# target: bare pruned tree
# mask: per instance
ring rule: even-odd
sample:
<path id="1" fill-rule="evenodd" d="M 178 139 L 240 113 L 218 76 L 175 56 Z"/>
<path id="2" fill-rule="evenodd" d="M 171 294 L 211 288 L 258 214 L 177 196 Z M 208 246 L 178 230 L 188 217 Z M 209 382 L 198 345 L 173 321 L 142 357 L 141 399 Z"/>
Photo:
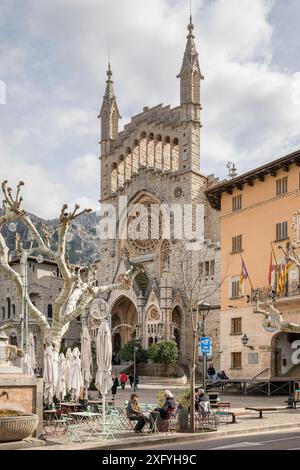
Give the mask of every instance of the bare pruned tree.
<path id="1" fill-rule="evenodd" d="M 180 291 L 185 307 L 186 313 L 190 320 L 192 335 L 192 351 L 190 361 L 190 389 L 191 393 L 190 412 L 190 420 L 191 432 L 195 432 L 195 387 L 196 365 L 198 337 L 200 329 L 199 322 L 200 322 L 199 305 L 212 298 L 215 293 L 219 290 L 226 276 L 221 281 L 220 279 L 212 284 L 207 283 L 208 276 L 205 272 L 205 262 L 209 257 L 209 248 L 204 245 L 200 249 L 194 250 L 188 250 L 185 242 L 181 242 L 176 244 L 172 250 L 172 274 Z M 200 269 L 200 263 L 204 263 L 201 265 L 203 269 Z"/>
<path id="2" fill-rule="evenodd" d="M 65 203 L 61 210 L 57 229 L 51 235 L 43 224 L 39 232 L 27 212 L 22 207 L 21 189 L 24 184 L 21 180 L 17 186 L 15 196 L 5 180 L 2 184 L 3 202 L 3 214 L 0 218 L 0 229 L 7 223 L 19 220 L 28 230 L 31 240 L 29 249 L 25 250 L 20 235 L 16 232 L 16 250 L 20 259 L 21 273 L 15 271 L 10 263 L 9 249 L 3 236 L 0 231 L 0 270 L 12 280 L 19 298 L 23 299 L 27 292 L 24 283 L 24 269 L 27 255 L 39 253 L 56 262 L 63 280 L 63 287 L 53 305 L 53 317 L 51 322 L 33 303 L 27 295 L 26 299 L 29 315 L 37 322 L 42 330 L 44 344 L 52 344 L 55 348 L 59 349 L 62 337 L 68 329 L 70 322 L 82 314 L 92 300 L 107 291 L 120 288 L 129 288 L 138 270 L 132 266 L 115 285 L 96 286 L 96 266 L 92 265 L 87 269 L 84 276 L 81 275 L 81 270 L 69 264 L 66 259 L 66 252 L 67 234 L 72 221 L 84 213 L 89 213 L 91 209 L 80 210 L 79 205 L 75 205 L 74 210 L 69 212 L 68 207 Z M 56 231 L 58 239 L 54 249 L 51 246 L 52 237 Z"/>

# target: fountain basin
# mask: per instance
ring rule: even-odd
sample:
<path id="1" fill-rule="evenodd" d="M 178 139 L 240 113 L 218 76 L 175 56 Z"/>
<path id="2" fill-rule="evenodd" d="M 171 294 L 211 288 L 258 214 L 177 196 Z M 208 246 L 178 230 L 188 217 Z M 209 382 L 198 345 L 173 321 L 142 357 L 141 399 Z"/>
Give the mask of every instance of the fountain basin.
<path id="1" fill-rule="evenodd" d="M 34 414 L 18 413 L 17 415 L 1 414 L 0 412 L 0 442 L 7 442 L 18 441 L 30 436 L 36 430 L 39 420 L 38 415 Z"/>

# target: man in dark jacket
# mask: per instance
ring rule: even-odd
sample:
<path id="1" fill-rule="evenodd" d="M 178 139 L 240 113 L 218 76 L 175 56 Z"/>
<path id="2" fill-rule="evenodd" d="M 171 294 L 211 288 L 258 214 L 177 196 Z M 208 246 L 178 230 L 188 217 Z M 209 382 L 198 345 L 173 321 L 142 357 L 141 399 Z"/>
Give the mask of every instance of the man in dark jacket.
<path id="1" fill-rule="evenodd" d="M 159 416 L 162 420 L 169 420 L 174 413 L 175 415 L 176 409 L 176 404 L 174 398 L 172 394 L 169 390 L 165 390 L 164 395 L 165 401 L 162 407 L 156 409 L 150 413 L 150 427 L 153 431 L 155 422 Z"/>
<path id="2" fill-rule="evenodd" d="M 138 402 L 138 397 L 135 393 L 131 394 L 129 404 L 128 402 L 126 413 L 127 411 L 127 416 L 130 421 L 137 421 L 137 423 L 134 429 L 136 433 L 142 432 L 142 430 L 144 426 L 147 422 L 148 421 L 147 417 L 143 415 L 140 409 L 140 406 Z"/>

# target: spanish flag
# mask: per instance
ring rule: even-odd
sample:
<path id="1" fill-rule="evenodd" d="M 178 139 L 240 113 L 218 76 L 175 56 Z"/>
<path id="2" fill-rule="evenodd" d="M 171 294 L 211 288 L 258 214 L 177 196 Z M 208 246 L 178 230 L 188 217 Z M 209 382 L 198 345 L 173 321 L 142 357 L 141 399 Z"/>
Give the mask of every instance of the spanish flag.
<path id="1" fill-rule="evenodd" d="M 288 280 L 288 274 L 289 270 L 293 263 L 288 261 L 286 261 L 286 262 L 283 266 L 283 264 L 280 265 L 279 270 L 278 278 L 277 283 L 277 290 L 276 288 L 277 295 L 278 295 L 282 294 L 285 290 Z"/>
<path id="2" fill-rule="evenodd" d="M 242 264 L 240 277 L 239 284 L 239 294 L 241 297 L 242 293 L 243 281 L 249 277 L 247 269 L 244 262 L 243 257 L 242 259 Z"/>

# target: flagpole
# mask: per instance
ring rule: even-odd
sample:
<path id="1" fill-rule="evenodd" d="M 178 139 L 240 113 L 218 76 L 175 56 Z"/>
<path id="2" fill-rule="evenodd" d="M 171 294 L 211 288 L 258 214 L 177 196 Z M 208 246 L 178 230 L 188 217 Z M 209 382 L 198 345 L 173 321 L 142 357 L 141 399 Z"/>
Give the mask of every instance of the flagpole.
<path id="1" fill-rule="evenodd" d="M 246 266 L 242 256 L 241 253 L 239 253 L 241 258 L 242 262 L 246 268 L 247 274 L 252 291 L 253 289 L 254 291 L 253 285 L 251 279 L 249 275 L 249 273 Z"/>

